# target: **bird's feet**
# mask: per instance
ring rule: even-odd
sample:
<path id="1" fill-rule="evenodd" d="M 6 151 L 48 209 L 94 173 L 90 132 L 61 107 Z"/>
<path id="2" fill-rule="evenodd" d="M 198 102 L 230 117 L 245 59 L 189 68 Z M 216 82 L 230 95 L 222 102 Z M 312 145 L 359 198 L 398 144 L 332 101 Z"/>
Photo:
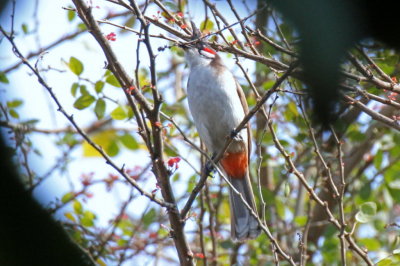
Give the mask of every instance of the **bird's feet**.
<path id="1" fill-rule="evenodd" d="M 232 129 L 230 133 L 230 137 L 234 140 L 232 141 L 243 141 L 243 138 L 242 137 L 236 129 Z"/>
<path id="2" fill-rule="evenodd" d="M 213 163 L 212 164 L 212 159 L 213 161 L 216 155 L 214 154 L 213 154 L 210 161 L 207 161 L 205 165 L 205 169 L 204 169 L 208 176 L 209 175 L 213 176 L 214 175 L 210 175 L 216 170 Z"/>

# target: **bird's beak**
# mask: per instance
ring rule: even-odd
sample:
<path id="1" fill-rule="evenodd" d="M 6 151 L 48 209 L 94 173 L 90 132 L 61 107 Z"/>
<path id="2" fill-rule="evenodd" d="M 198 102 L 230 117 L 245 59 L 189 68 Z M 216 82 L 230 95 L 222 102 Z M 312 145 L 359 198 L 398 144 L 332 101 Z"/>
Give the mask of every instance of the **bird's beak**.
<path id="1" fill-rule="evenodd" d="M 199 29 L 197 27 L 193 21 L 191 21 L 192 31 L 192 36 L 191 38 L 192 40 L 196 40 L 200 38 L 201 37 L 201 33 Z"/>

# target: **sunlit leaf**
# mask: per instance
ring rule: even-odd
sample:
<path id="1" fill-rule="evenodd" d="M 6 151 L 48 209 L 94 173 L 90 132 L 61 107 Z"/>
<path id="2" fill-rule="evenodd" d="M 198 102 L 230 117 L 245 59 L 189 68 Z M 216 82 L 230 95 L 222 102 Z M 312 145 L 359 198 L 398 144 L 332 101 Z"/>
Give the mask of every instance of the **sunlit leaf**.
<path id="1" fill-rule="evenodd" d="M 12 101 L 7 101 L 7 107 L 10 108 L 16 108 L 22 105 L 23 103 L 23 101 L 21 100 L 14 100 Z"/>
<path id="2" fill-rule="evenodd" d="M 72 22 L 71 21 L 76 17 L 76 12 L 72 10 L 68 10 L 67 15 L 68 21 Z"/>
<path id="3" fill-rule="evenodd" d="M 72 84 L 71 89 L 71 94 L 74 98 L 76 96 L 77 90 L 79 86 L 80 85 L 76 82 Z"/>
<path id="4" fill-rule="evenodd" d="M 295 217 L 294 221 L 296 224 L 296 225 L 300 226 L 304 226 L 307 222 L 308 219 L 307 216 L 299 216 Z"/>
<path id="5" fill-rule="evenodd" d="M 75 212 L 75 213 L 80 214 L 82 214 L 82 205 L 78 200 L 74 200 L 73 203 L 73 208 Z"/>
<path id="6" fill-rule="evenodd" d="M 128 116 L 126 108 L 123 107 L 123 106 L 119 106 L 113 110 L 110 115 L 113 119 L 118 120 L 123 120 L 127 118 Z"/>
<path id="7" fill-rule="evenodd" d="M 68 213 L 64 213 L 64 215 L 65 217 L 73 222 L 76 222 L 76 220 L 74 216 L 71 212 L 66 212 Z"/>
<path id="8" fill-rule="evenodd" d="M 85 211 L 84 210 L 83 215 L 80 220 L 81 224 L 86 227 L 90 227 L 94 226 L 94 221 L 96 217 L 94 213 L 90 211 Z"/>
<path id="9" fill-rule="evenodd" d="M 70 59 L 68 65 L 71 71 L 75 74 L 79 76 L 83 71 L 84 69 L 82 62 L 78 59 L 74 57 L 70 57 Z"/>
<path id="10" fill-rule="evenodd" d="M 25 23 L 24 22 L 21 26 L 23 33 L 26 34 L 28 33 L 28 25 Z"/>
<path id="11" fill-rule="evenodd" d="M 376 265 L 377 266 L 396 266 L 393 263 L 393 259 L 389 257 L 387 258 L 385 258 L 379 261 Z"/>
<path id="12" fill-rule="evenodd" d="M 214 26 L 213 20 L 212 22 L 211 20 L 207 18 L 207 19 L 202 22 L 201 21 L 200 28 L 198 28 L 202 31 L 209 32 L 212 30 L 213 30 Z"/>
<path id="13" fill-rule="evenodd" d="M 107 152 L 109 151 L 109 146 L 111 145 L 115 145 L 115 139 L 119 137 L 117 135 L 115 131 L 116 130 L 106 130 L 98 133 L 93 136 L 91 136 L 91 140 L 95 143 L 100 146 Z M 90 144 L 85 141 L 82 145 L 83 153 L 84 157 L 97 157 L 101 156 L 98 152 L 98 151 L 93 148 Z"/>
<path id="14" fill-rule="evenodd" d="M 62 198 L 61 197 L 61 202 L 65 204 L 66 203 L 73 199 L 74 198 L 74 194 L 73 192 L 69 192 L 65 194 L 64 194 Z"/>
<path id="15" fill-rule="evenodd" d="M 95 89 L 96 93 L 98 93 L 102 92 L 104 86 L 104 82 L 99 80 L 99 82 L 98 80 L 95 84 Z"/>
<path id="16" fill-rule="evenodd" d="M 113 86 L 118 87 L 120 88 L 121 86 L 119 82 L 115 76 L 113 75 L 115 74 L 111 74 L 107 76 L 105 81 L 107 81 L 105 82 Z"/>
<path id="17" fill-rule="evenodd" d="M 18 119 L 20 117 L 16 110 L 14 109 L 9 109 L 8 111 L 10 115 L 14 118 Z"/>

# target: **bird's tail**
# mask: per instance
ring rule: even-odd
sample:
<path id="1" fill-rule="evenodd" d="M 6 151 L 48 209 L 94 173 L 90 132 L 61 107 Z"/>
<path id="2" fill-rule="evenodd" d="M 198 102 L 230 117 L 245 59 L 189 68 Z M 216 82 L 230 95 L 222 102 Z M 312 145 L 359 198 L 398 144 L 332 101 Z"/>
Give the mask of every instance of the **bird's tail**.
<path id="1" fill-rule="evenodd" d="M 229 189 L 230 198 L 231 220 L 231 236 L 234 241 L 243 241 L 247 239 L 254 239 L 260 234 L 261 230 L 257 220 L 252 214 L 239 195 L 230 188 Z M 257 213 L 256 205 L 251 185 L 248 170 L 243 178 L 229 178 L 230 181 L 234 188 L 242 195 L 245 200 L 255 213 Z"/>

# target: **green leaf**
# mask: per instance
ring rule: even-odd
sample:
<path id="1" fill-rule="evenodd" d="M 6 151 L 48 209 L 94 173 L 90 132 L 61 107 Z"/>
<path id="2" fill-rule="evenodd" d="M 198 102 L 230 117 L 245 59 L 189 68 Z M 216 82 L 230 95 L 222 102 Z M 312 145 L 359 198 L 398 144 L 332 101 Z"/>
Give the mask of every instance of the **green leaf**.
<path id="1" fill-rule="evenodd" d="M 75 83 L 72 84 L 71 89 L 71 95 L 74 97 L 76 97 L 77 90 L 79 86 L 79 84 L 75 82 Z"/>
<path id="2" fill-rule="evenodd" d="M 394 266 L 393 261 L 390 257 L 386 258 L 385 258 L 379 261 L 376 265 L 377 266 Z"/>
<path id="3" fill-rule="evenodd" d="M 377 239 L 373 238 L 363 238 L 358 240 L 360 244 L 365 246 L 368 250 L 369 251 L 376 251 L 381 249 L 381 245 L 379 241 Z"/>
<path id="4" fill-rule="evenodd" d="M 129 149 L 134 150 L 138 149 L 139 147 L 139 145 L 134 137 L 130 134 L 126 133 L 119 138 L 123 145 Z"/>
<path id="5" fill-rule="evenodd" d="M 127 118 L 128 116 L 127 117 L 127 112 L 123 106 L 119 106 L 113 110 L 110 115 L 113 119 L 118 120 L 122 120 Z"/>
<path id="6" fill-rule="evenodd" d="M 76 222 L 76 220 L 74 216 L 71 212 L 66 212 L 68 213 L 64 213 L 64 215 L 65 217 L 73 222 Z"/>
<path id="7" fill-rule="evenodd" d="M 99 119 L 103 118 L 105 113 L 106 105 L 105 101 L 101 98 L 97 100 L 94 111 L 95 111 L 96 117 Z"/>
<path id="8" fill-rule="evenodd" d="M 78 59 L 74 57 L 70 57 L 70 59 L 68 65 L 71 71 L 75 74 L 79 76 L 83 71 L 84 67 L 81 61 Z"/>
<path id="9" fill-rule="evenodd" d="M 305 225 L 307 222 L 307 216 L 298 216 L 296 217 L 295 217 L 294 221 L 296 225 L 301 226 L 305 226 Z"/>
<path id="10" fill-rule="evenodd" d="M 64 194 L 62 198 L 61 197 L 61 202 L 65 204 L 66 203 L 73 199 L 74 198 L 74 194 L 73 192 L 69 192 L 65 194 Z"/>
<path id="11" fill-rule="evenodd" d="M 5 73 L 4 72 L 0 72 L 0 82 L 2 83 L 9 84 L 9 82 L 8 78 L 7 78 Z"/>
<path id="12" fill-rule="evenodd" d="M 376 169 L 380 169 L 383 159 L 383 154 L 382 150 L 379 150 L 374 157 L 374 158 L 373 162 Z"/>
<path id="13" fill-rule="evenodd" d="M 94 221 L 96 217 L 94 213 L 90 211 L 84 211 L 82 218 L 80 220 L 81 224 L 86 227 L 90 227 L 94 226 Z"/>
<path id="14" fill-rule="evenodd" d="M 68 10 L 67 15 L 68 21 L 72 22 L 71 21 L 76 17 L 76 12 L 72 10 Z"/>
<path id="15" fill-rule="evenodd" d="M 84 109 L 88 107 L 95 101 L 95 97 L 91 96 L 93 95 L 87 94 L 89 95 L 84 95 L 80 97 L 75 101 L 73 106 L 77 109 L 80 110 Z"/>
<path id="16" fill-rule="evenodd" d="M 8 111 L 10 115 L 14 118 L 18 119 L 20 117 L 18 113 L 17 113 L 15 109 L 9 109 L 9 111 Z"/>
<path id="17" fill-rule="evenodd" d="M 23 33 L 26 34 L 28 33 L 28 25 L 25 23 L 24 22 L 21 26 Z"/>
<path id="18" fill-rule="evenodd" d="M 200 30 L 203 31 L 209 31 L 213 30 L 214 26 L 213 20 L 212 22 L 210 19 L 207 19 L 202 22 L 201 22 L 200 26 Z"/>
<path id="19" fill-rule="evenodd" d="M 80 214 L 82 214 L 82 205 L 78 200 L 74 200 L 73 204 L 73 208 L 75 212 L 75 213 Z"/>
<path id="20" fill-rule="evenodd" d="M 144 226 L 146 227 L 144 228 L 148 228 L 151 223 L 155 220 L 156 216 L 156 212 L 154 208 L 150 209 L 143 217 L 142 221 Z"/>
<path id="21" fill-rule="evenodd" d="M 10 108 L 16 108 L 22 105 L 23 103 L 23 101 L 21 100 L 15 100 L 11 101 L 8 101 L 7 103 L 7 107 Z"/>
<path id="22" fill-rule="evenodd" d="M 83 31 L 87 29 L 86 25 L 83 23 L 79 23 L 78 25 L 78 29 Z"/>
<path id="23" fill-rule="evenodd" d="M 375 202 L 365 202 L 367 203 L 363 203 L 360 207 L 360 210 L 357 212 L 356 217 L 355 217 L 358 222 L 362 223 L 366 223 L 372 220 L 376 214 L 377 208 L 377 206 Z"/>
<path id="24" fill-rule="evenodd" d="M 108 146 L 107 146 L 105 150 L 108 155 L 112 157 L 116 156 L 117 154 L 118 156 L 119 150 L 120 150 L 118 145 L 115 140 L 114 140 L 110 142 Z"/>
<path id="25" fill-rule="evenodd" d="M 102 92 L 104 86 L 104 82 L 99 80 L 99 82 L 98 80 L 95 84 L 95 89 L 96 93 L 98 93 Z"/>
<path id="26" fill-rule="evenodd" d="M 120 88 L 121 86 L 119 82 L 116 77 L 112 74 L 111 74 L 107 76 L 105 81 L 107 81 L 105 82 L 113 86 L 118 87 Z"/>
<path id="27" fill-rule="evenodd" d="M 290 195 L 291 190 L 289 182 L 286 181 L 284 185 L 284 195 L 285 197 L 289 197 Z"/>
<path id="28" fill-rule="evenodd" d="M 112 145 L 111 142 L 114 146 L 115 144 L 115 140 L 117 137 L 115 130 L 108 130 L 100 131 L 92 136 L 92 141 L 103 148 L 107 152 L 109 152 L 109 146 Z M 84 141 L 82 144 L 83 154 L 86 157 L 99 157 L 100 155 L 98 151 L 91 146 L 88 142 Z M 117 148 L 118 150 L 118 145 Z"/>
<path id="29" fill-rule="evenodd" d="M 88 90 L 87 89 L 86 85 L 80 85 L 79 89 L 80 87 L 80 93 L 83 95 L 89 95 L 90 94 Z"/>

